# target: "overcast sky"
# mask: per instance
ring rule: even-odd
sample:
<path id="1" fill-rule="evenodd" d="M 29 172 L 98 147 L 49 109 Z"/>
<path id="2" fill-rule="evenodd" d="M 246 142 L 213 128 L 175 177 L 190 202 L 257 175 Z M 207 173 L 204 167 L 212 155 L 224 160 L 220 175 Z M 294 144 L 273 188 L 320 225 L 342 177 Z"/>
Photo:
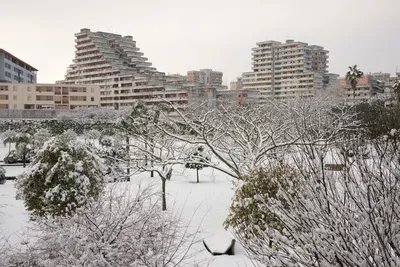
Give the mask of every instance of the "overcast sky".
<path id="1" fill-rule="evenodd" d="M 251 49 L 258 41 L 273 40 L 284 42 L 287 38 L 323 46 L 330 51 L 329 71 L 343 76 L 349 65 L 356 64 L 365 72 L 389 72 L 394 74 L 397 65 L 400 72 L 400 0 L 207 0 L 58 0 L 22 0 L 14 1 L 0 0 L 0 47 L 20 58 L 38 69 L 38 82 L 52 83 L 63 78 L 69 65 L 74 57 L 74 33 L 79 32 L 81 28 L 89 28 L 93 31 L 104 31 L 133 36 L 142 52 L 159 71 L 184 74 L 187 70 L 205 68 L 210 68 L 224 72 L 224 84 L 232 81 L 243 72 L 251 70 Z"/>

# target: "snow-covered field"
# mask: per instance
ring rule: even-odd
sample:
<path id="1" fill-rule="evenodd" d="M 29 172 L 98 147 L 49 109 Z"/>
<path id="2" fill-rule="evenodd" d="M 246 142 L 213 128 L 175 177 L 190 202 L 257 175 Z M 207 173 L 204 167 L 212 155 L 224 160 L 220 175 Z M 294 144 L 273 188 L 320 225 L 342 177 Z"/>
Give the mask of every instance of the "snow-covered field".
<path id="1" fill-rule="evenodd" d="M 190 228 L 200 228 L 199 239 L 201 240 L 225 230 L 222 225 L 227 215 L 233 193 L 233 183 L 232 179 L 221 173 L 213 170 L 210 168 L 206 168 L 200 171 L 200 184 L 195 183 L 196 179 L 196 175 L 195 170 L 184 169 L 178 166 L 174 170 L 171 181 L 167 181 L 167 208 L 182 212 L 182 216 L 185 221 L 191 221 Z M 0 185 L 0 211 L 1 215 L 0 226 L 0 236 L 8 236 L 10 240 L 14 243 L 20 242 L 28 236 L 24 229 L 28 224 L 28 217 L 23 205 L 23 202 L 15 199 L 15 195 L 14 182 L 8 180 L 5 185 Z M 206 250 L 201 241 L 193 246 L 197 252 L 194 261 L 204 263 L 199 266 L 207 266 L 208 261 L 211 267 L 248 266 L 252 265 L 249 259 L 244 255 L 244 251 L 239 244 L 236 245 L 235 256 L 218 256 L 214 257 Z M 130 184 L 138 183 L 143 184 L 149 183 L 159 185 L 160 180 L 158 177 L 150 178 L 149 173 L 143 173 L 132 177 Z M 5 167 L 8 176 L 12 176 L 17 175 L 23 172 L 23 167 Z M 0 147 L 0 156 L 6 153 L 5 148 Z"/>

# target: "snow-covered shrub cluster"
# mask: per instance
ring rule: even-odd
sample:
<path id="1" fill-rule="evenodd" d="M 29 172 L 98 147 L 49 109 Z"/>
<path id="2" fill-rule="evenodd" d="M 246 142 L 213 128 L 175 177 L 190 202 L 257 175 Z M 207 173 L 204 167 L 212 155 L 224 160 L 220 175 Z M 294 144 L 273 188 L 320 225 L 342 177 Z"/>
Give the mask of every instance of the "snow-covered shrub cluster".
<path id="1" fill-rule="evenodd" d="M 57 117 L 58 120 L 70 120 L 77 121 L 82 123 L 89 124 L 99 121 L 106 122 L 115 122 L 128 115 L 130 111 L 129 109 L 121 109 L 119 110 L 103 108 L 92 107 L 88 108 L 77 108 L 73 110 L 70 110 L 60 113 Z"/>
<path id="2" fill-rule="evenodd" d="M 83 206 L 92 198 L 96 198 L 102 190 L 104 177 L 103 176 L 101 163 L 98 157 L 90 152 L 84 145 L 77 140 L 74 132 L 68 131 L 58 136 L 54 137 L 45 143 L 43 147 L 38 153 L 31 164 L 30 168 L 24 173 L 17 177 L 16 185 L 18 192 L 18 196 L 24 200 L 26 208 L 34 215 L 44 216 L 51 215 L 49 216 L 71 215 L 79 208 Z"/>
<path id="3" fill-rule="evenodd" d="M 355 153 L 351 166 L 346 165 L 342 172 L 334 172 L 325 170 L 313 161 L 302 161 L 301 166 L 297 164 L 299 184 L 295 194 L 290 190 L 284 187 L 280 188 L 276 197 L 258 203 L 258 207 L 261 211 L 274 213 L 277 219 L 281 223 L 282 229 L 278 230 L 271 227 L 265 227 L 264 231 L 258 232 L 259 238 L 248 239 L 238 235 L 239 239 L 243 242 L 251 258 L 261 263 L 262 266 L 307 266 L 311 267 L 320 266 L 345 266 L 349 267 L 376 266 L 400 266 L 400 207 L 399 203 L 400 189 L 399 177 L 400 173 L 400 164 L 393 159 L 393 152 L 388 150 L 383 153 L 375 150 L 374 157 L 367 159 Z M 387 147 L 382 142 L 380 145 Z M 291 181 L 286 178 L 287 183 Z"/>
<path id="4" fill-rule="evenodd" d="M 127 170 L 129 166 L 129 156 L 125 137 L 118 133 L 111 135 L 105 134 L 101 134 L 99 140 L 99 146 L 89 144 L 90 150 L 101 158 L 102 158 L 103 163 L 107 169 L 106 173 L 108 177 L 117 180 L 124 178 L 128 175 Z"/>
<path id="5" fill-rule="evenodd" d="M 228 216 L 224 223 L 225 228 L 231 227 L 235 233 L 243 238 L 250 238 L 259 236 L 259 232 L 265 231 L 267 227 L 274 229 L 278 231 L 282 231 L 282 222 L 280 222 L 274 213 L 269 210 L 262 208 L 264 204 L 268 204 L 269 199 L 279 198 L 278 193 L 282 188 L 295 192 L 298 186 L 296 179 L 299 174 L 294 168 L 287 165 L 276 165 L 268 168 L 256 170 L 247 176 L 243 177 L 242 181 L 238 182 L 238 187 L 235 192 L 229 212 Z"/>
<path id="6" fill-rule="evenodd" d="M 39 128 L 33 135 L 32 142 L 32 146 L 35 153 L 41 149 L 45 143 L 45 142 L 49 140 L 52 136 L 48 130 L 43 128 Z"/>
<path id="7" fill-rule="evenodd" d="M 149 267 L 192 266 L 185 261 L 190 257 L 190 248 L 196 238 L 195 234 L 190 234 L 180 217 L 170 213 L 160 212 L 159 201 L 155 201 L 154 191 L 150 188 L 139 188 L 137 192 L 132 193 L 132 188 L 125 188 L 121 184 L 117 184 L 100 195 L 96 201 L 90 201 L 87 206 L 70 217 L 61 217 L 41 219 L 36 221 L 36 231 L 38 235 L 35 241 L 27 244 L 27 248 L 12 250 L 2 256 L 1 266 L 20 266 L 24 267 L 39 266 L 47 267 L 68 266 L 118 267 L 123 266 Z"/>

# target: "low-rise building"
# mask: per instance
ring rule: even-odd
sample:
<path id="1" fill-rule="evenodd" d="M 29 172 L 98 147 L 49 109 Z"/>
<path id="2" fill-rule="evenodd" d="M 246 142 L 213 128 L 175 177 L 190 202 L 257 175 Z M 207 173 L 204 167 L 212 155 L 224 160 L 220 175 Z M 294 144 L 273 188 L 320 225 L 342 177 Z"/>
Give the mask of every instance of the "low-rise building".
<path id="1" fill-rule="evenodd" d="M 74 109 L 78 107 L 100 107 L 100 90 L 99 86 L 91 85 L 77 85 L 55 84 L 40 84 L 20 83 L 16 84 L 10 83 L 0 83 L 0 109 L 21 110 L 35 110 L 50 109 L 61 110 Z"/>
<path id="2" fill-rule="evenodd" d="M 355 90 L 351 87 L 350 82 L 344 78 L 339 78 L 339 96 L 346 102 L 353 102 L 351 103 L 358 102 L 367 101 L 374 97 L 378 96 L 380 93 L 383 96 L 385 84 L 379 80 L 375 79 L 372 75 L 367 75 L 360 78 L 356 87 Z"/>
<path id="3" fill-rule="evenodd" d="M 188 81 L 193 82 L 204 85 L 211 86 L 222 86 L 222 81 L 223 73 L 218 71 L 214 71 L 211 69 L 199 69 L 201 70 L 196 70 L 188 71 L 187 73 L 187 77 Z"/>
<path id="4" fill-rule="evenodd" d="M 22 60 L 13 55 L 5 50 L 0 48 L 0 82 L 21 83 L 37 83 L 37 72 L 38 70 Z"/>

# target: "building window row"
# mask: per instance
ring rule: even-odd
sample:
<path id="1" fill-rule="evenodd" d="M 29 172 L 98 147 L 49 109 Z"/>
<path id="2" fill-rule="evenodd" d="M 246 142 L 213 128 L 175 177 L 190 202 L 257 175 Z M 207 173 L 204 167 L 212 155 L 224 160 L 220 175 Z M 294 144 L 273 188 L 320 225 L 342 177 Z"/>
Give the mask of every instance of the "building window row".
<path id="1" fill-rule="evenodd" d="M 18 73 L 22 75 L 24 75 L 24 71 L 16 67 L 14 67 L 14 72 Z"/>

